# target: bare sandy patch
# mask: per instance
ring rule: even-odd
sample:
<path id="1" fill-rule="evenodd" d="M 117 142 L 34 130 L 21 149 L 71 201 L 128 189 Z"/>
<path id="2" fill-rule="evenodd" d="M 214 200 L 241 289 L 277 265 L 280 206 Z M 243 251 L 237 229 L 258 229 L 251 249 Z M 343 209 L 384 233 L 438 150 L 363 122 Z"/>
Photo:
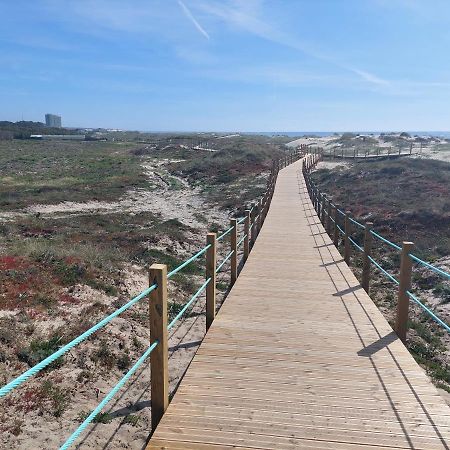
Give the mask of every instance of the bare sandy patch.
<path id="1" fill-rule="evenodd" d="M 143 165 L 148 180 L 153 186 L 152 190 L 141 189 L 129 190 L 118 200 L 114 202 L 106 202 L 93 200 L 85 202 L 65 202 L 47 205 L 34 205 L 23 211 L 5 211 L 0 213 L 0 220 L 11 220 L 29 215 L 40 215 L 57 218 L 69 215 L 102 214 L 108 214 L 117 212 L 135 214 L 142 212 L 149 211 L 165 220 L 172 219 L 175 215 L 179 221 L 186 225 L 195 228 L 203 229 L 208 222 L 224 223 L 228 217 L 227 213 L 212 204 L 207 204 L 199 189 L 190 187 L 186 181 L 169 173 L 164 169 L 164 165 L 178 161 L 166 160 L 145 161 Z M 199 220 L 199 215 L 203 216 L 204 220 Z"/>
<path id="2" fill-rule="evenodd" d="M 344 170 L 349 169 L 352 165 L 352 164 L 348 162 L 338 161 L 320 161 L 316 166 L 315 170 L 326 169 L 332 170 L 335 169 Z"/>

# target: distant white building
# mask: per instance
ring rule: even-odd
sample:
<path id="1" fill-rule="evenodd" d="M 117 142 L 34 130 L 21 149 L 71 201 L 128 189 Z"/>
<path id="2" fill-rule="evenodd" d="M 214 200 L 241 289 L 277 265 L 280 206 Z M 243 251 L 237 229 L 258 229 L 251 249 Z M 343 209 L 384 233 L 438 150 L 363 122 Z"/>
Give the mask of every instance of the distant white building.
<path id="1" fill-rule="evenodd" d="M 61 116 L 56 115 L 47 113 L 49 114 L 45 114 L 45 120 L 46 126 L 50 127 L 54 127 L 58 128 L 62 127 Z"/>
<path id="2" fill-rule="evenodd" d="M 48 140 L 75 140 L 79 141 L 81 140 L 85 140 L 85 135 L 80 135 L 76 134 L 78 135 L 31 135 L 30 137 L 31 139 Z"/>

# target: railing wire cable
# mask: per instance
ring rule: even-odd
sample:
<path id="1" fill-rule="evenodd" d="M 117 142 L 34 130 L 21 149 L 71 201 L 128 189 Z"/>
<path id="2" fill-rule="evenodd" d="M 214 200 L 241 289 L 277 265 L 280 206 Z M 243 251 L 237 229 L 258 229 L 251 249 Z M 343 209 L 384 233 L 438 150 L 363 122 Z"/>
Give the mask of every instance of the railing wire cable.
<path id="1" fill-rule="evenodd" d="M 86 339 L 95 332 L 104 326 L 116 317 L 153 291 L 158 286 L 154 284 L 142 292 L 127 303 L 106 317 L 95 325 L 67 344 L 62 347 L 54 353 L 43 360 L 4 386 L 0 390 L 0 397 L 4 396 L 12 390 L 20 385 L 31 377 L 35 375 L 68 351 Z"/>
<path id="2" fill-rule="evenodd" d="M 368 256 L 369 260 L 388 278 L 394 283 L 397 285 L 399 285 L 399 281 L 393 276 L 389 273 L 379 264 L 370 256 Z"/>
<path id="3" fill-rule="evenodd" d="M 167 278 L 169 279 L 174 275 L 180 271 L 192 262 L 199 258 L 202 255 L 211 247 L 211 244 L 208 244 L 208 245 L 194 255 L 186 261 L 170 272 L 168 273 Z"/>
<path id="4" fill-rule="evenodd" d="M 170 323 L 166 329 L 170 330 L 189 307 L 197 298 L 207 286 L 208 284 L 211 280 L 211 278 L 208 278 L 205 282 L 197 291 L 175 317 Z"/>
<path id="5" fill-rule="evenodd" d="M 444 322 L 431 310 L 426 306 L 413 294 L 409 291 L 406 291 L 407 295 L 425 311 L 437 322 L 442 326 L 449 332 L 450 332 L 450 326 Z"/>
<path id="6" fill-rule="evenodd" d="M 363 229 L 365 229 L 365 225 L 362 224 L 354 219 L 350 217 L 348 217 L 349 220 L 357 226 Z"/>
<path id="7" fill-rule="evenodd" d="M 60 448 L 60 450 L 65 450 L 69 448 L 75 441 L 79 436 L 95 418 L 109 402 L 114 396 L 123 386 L 127 381 L 134 373 L 143 363 L 146 359 L 156 347 L 158 345 L 158 341 L 155 341 L 144 353 L 123 377 L 113 388 L 106 396 L 66 441 Z"/>
<path id="8" fill-rule="evenodd" d="M 241 247 L 240 246 L 244 241 L 247 236 L 247 234 L 243 234 L 245 235 L 237 242 L 237 247 Z"/>
<path id="9" fill-rule="evenodd" d="M 397 250 L 401 251 L 402 249 L 401 247 L 397 245 L 385 238 L 379 234 L 372 230 L 370 230 L 371 234 L 383 242 L 396 249 Z"/>
<path id="10" fill-rule="evenodd" d="M 359 251 L 364 252 L 364 249 L 359 245 L 349 236 L 348 237 L 349 240 Z"/>
<path id="11" fill-rule="evenodd" d="M 422 265 L 444 277 L 450 279 L 450 273 L 448 273 L 437 267 L 424 261 L 412 254 L 408 254 L 413 260 Z"/>
<path id="12" fill-rule="evenodd" d="M 219 273 L 220 270 L 230 258 L 233 255 L 234 251 L 233 249 L 224 259 L 216 269 L 216 273 Z"/>
<path id="13" fill-rule="evenodd" d="M 227 235 L 234 229 L 234 226 L 231 227 L 219 236 L 218 236 L 216 240 L 219 241 L 221 240 Z"/>

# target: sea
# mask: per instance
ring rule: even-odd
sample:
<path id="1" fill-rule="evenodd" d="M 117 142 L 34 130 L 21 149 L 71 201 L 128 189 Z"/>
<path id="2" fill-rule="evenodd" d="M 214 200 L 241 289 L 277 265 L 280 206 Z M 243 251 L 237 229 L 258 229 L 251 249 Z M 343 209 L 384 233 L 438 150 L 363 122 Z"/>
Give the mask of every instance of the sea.
<path id="1" fill-rule="evenodd" d="M 320 137 L 324 137 L 331 136 L 335 134 L 342 134 L 342 131 L 276 131 L 271 132 L 240 132 L 240 134 L 249 135 L 283 136 L 294 137 L 313 136 Z M 405 131 L 412 136 L 432 136 L 446 138 L 450 138 L 450 131 Z M 378 135 L 381 133 L 399 133 L 402 131 L 352 131 L 352 133 L 359 134 L 369 135 L 371 134 Z"/>

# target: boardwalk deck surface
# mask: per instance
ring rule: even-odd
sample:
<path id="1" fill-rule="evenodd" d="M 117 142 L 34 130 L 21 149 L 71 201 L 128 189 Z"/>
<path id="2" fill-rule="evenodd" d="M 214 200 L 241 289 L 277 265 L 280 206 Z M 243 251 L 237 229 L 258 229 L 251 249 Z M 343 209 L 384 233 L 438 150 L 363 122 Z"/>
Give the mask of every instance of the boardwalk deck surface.
<path id="1" fill-rule="evenodd" d="M 220 449 L 224 448 L 257 449 L 377 449 L 382 448 L 447 449 L 450 442 L 450 409 L 440 397 L 422 369 L 418 366 L 356 279 L 324 231 L 308 198 L 300 170 L 302 164 L 298 162 L 281 170 L 269 213 L 249 258 L 232 290 L 200 347 L 166 413 L 148 445 L 148 449 Z"/>

